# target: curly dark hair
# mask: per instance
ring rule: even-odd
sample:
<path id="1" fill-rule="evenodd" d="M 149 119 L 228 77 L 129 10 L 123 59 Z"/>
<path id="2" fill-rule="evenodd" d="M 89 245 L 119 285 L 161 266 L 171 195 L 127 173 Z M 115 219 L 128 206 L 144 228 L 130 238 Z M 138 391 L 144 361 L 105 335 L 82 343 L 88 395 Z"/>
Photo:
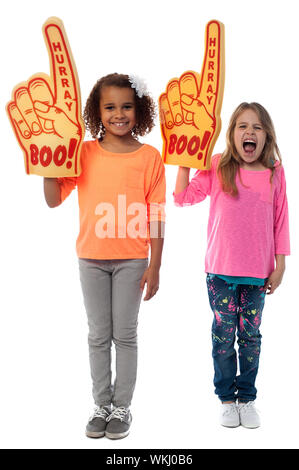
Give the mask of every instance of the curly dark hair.
<path id="1" fill-rule="evenodd" d="M 131 87 L 128 75 L 114 73 L 103 77 L 96 82 L 87 100 L 83 115 L 86 127 L 90 132 L 93 138 L 99 137 L 101 141 L 105 133 L 105 129 L 102 123 L 99 113 L 99 106 L 101 89 L 108 86 L 113 86 L 121 88 L 129 88 L 134 90 L 136 110 L 136 124 L 132 130 L 132 136 L 136 138 L 144 135 L 150 132 L 154 126 L 154 122 L 156 115 L 155 104 L 151 96 L 143 95 L 141 99 L 137 94 L 135 89 Z"/>

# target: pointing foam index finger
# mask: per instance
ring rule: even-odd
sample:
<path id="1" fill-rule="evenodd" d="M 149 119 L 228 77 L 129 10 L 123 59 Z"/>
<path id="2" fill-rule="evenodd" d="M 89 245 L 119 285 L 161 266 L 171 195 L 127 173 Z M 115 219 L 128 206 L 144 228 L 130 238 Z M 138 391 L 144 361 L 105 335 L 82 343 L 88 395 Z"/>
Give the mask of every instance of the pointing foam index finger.
<path id="1" fill-rule="evenodd" d="M 81 106 L 80 100 L 79 83 L 75 64 L 70 47 L 62 21 L 54 17 L 48 19 L 43 26 L 43 32 L 49 55 L 51 70 L 51 77 L 54 87 L 54 95 L 55 105 L 60 108 L 73 120 L 77 121 L 77 113 Z"/>
<path id="2" fill-rule="evenodd" d="M 216 20 L 212 20 L 207 24 L 205 34 L 205 51 L 201 74 L 200 92 L 199 99 L 205 104 L 206 108 L 210 115 L 215 117 L 221 107 L 224 88 L 224 65 L 225 61 L 224 48 L 224 25 Z"/>

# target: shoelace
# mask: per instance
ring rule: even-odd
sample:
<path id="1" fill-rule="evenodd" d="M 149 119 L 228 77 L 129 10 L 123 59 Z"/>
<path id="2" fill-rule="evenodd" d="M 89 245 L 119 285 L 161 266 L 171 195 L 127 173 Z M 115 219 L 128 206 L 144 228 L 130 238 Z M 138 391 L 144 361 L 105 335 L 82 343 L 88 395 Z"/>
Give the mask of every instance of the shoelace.
<path id="1" fill-rule="evenodd" d="M 106 420 L 106 419 L 109 414 L 107 410 L 103 407 L 96 407 L 94 411 L 93 415 L 90 416 L 89 421 L 90 421 L 97 417 L 102 418 Z"/>
<path id="2" fill-rule="evenodd" d="M 236 405 L 232 404 L 227 404 L 227 406 L 224 412 L 223 411 L 223 415 L 227 415 L 236 413 L 238 411 L 236 407 Z"/>
<path id="3" fill-rule="evenodd" d="M 107 417 L 106 421 L 108 422 L 112 419 L 118 419 L 121 421 L 123 421 L 124 417 L 127 415 L 128 411 L 128 409 L 124 407 L 118 407 L 114 409 L 111 414 Z"/>
<path id="4" fill-rule="evenodd" d="M 254 406 L 254 401 L 248 401 L 250 402 L 239 404 L 239 410 L 242 410 L 243 413 L 248 413 L 252 412 L 256 413 L 257 411 L 257 410 Z"/>

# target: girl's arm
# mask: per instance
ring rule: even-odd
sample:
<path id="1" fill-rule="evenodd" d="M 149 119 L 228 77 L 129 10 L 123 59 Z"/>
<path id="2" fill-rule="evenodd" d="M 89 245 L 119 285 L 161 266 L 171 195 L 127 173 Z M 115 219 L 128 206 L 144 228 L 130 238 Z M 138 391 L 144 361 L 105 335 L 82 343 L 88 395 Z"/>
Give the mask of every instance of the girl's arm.
<path id="1" fill-rule="evenodd" d="M 59 178 L 44 178 L 44 193 L 46 201 L 49 207 L 53 208 L 59 206 L 68 196 L 76 186 L 78 177 L 63 177 Z"/>
<path id="2" fill-rule="evenodd" d="M 177 177 L 175 189 L 174 193 L 174 201 L 176 205 L 182 207 L 188 205 L 192 205 L 200 202 L 204 200 L 208 194 L 210 195 L 213 175 L 213 171 L 209 170 L 202 171 L 198 170 L 189 182 L 190 169 L 185 167 L 179 167 Z"/>
<path id="3" fill-rule="evenodd" d="M 285 270 L 285 255 L 281 254 L 277 254 L 275 255 L 276 261 L 276 270 L 277 270 L 283 273 Z"/>
<path id="4" fill-rule="evenodd" d="M 277 287 L 281 284 L 285 269 L 285 256 L 290 254 L 289 224 L 288 213 L 288 205 L 286 191 L 286 184 L 283 166 L 280 169 L 280 188 L 275 205 L 274 233 L 276 266 L 274 270 L 270 275 L 265 284 L 264 291 L 268 294 L 273 294 Z"/>
<path id="5" fill-rule="evenodd" d="M 276 260 L 276 265 L 275 269 L 271 274 L 267 280 L 264 286 L 264 290 L 266 294 L 273 294 L 277 287 L 281 284 L 285 269 L 285 255 L 280 254 L 276 254 L 275 256 Z"/>
<path id="6" fill-rule="evenodd" d="M 150 222 L 150 230 L 151 254 L 149 266 L 145 271 L 141 281 L 140 286 L 141 290 L 143 290 L 146 282 L 147 286 L 146 294 L 143 300 L 149 300 L 155 295 L 159 288 L 159 273 L 161 262 L 164 240 L 164 233 L 165 223 L 161 221 L 157 221 L 153 222 Z"/>
<path id="7" fill-rule="evenodd" d="M 46 201 L 49 207 L 53 208 L 59 206 L 61 203 L 61 195 L 60 186 L 57 180 L 57 178 L 46 178 L 45 176 L 44 181 L 44 193 Z"/>
<path id="8" fill-rule="evenodd" d="M 184 167 L 179 167 L 176 181 L 175 192 L 173 193 L 178 194 L 185 190 L 189 183 L 190 168 Z"/>

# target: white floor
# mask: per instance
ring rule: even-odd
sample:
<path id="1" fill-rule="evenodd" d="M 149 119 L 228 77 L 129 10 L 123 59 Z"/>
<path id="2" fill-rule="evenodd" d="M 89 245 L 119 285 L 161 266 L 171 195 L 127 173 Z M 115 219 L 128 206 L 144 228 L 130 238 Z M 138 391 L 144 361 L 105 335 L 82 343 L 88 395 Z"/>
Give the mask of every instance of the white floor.
<path id="1" fill-rule="evenodd" d="M 1 356 L 0 447 L 29 449 L 52 448 L 156 449 L 277 448 L 299 448 L 297 426 L 299 416 L 296 395 L 291 391 L 298 389 L 298 377 L 293 370 L 293 362 L 297 349 L 295 334 L 290 331 L 288 340 L 282 336 L 280 323 L 282 304 L 270 296 L 264 312 L 263 327 L 263 344 L 257 385 L 259 392 L 257 407 L 261 412 L 262 425 L 259 429 L 248 430 L 241 427 L 233 429 L 221 427 L 218 423 L 219 402 L 213 391 L 212 378 L 213 371 L 210 346 L 210 330 L 211 316 L 205 291 L 201 288 L 187 299 L 176 287 L 162 289 L 152 303 L 143 303 L 139 319 L 139 361 L 138 380 L 132 405 L 133 421 L 130 434 L 125 440 L 111 441 L 105 438 L 96 440 L 88 439 L 84 433 L 86 422 L 93 409 L 87 347 L 87 331 L 78 280 L 71 278 L 65 286 L 61 283 L 61 290 L 57 298 L 49 296 L 45 301 L 31 299 L 31 307 L 22 303 L 22 294 L 11 299 L 12 310 L 7 309 L 1 333 Z M 171 310 L 167 307 L 170 294 L 177 291 L 176 299 Z M 61 272 L 53 283 L 59 291 L 59 284 L 65 273 Z M 197 295 L 202 298 L 202 305 L 194 307 Z M 52 282 L 46 274 L 43 279 L 46 284 Z"/>

